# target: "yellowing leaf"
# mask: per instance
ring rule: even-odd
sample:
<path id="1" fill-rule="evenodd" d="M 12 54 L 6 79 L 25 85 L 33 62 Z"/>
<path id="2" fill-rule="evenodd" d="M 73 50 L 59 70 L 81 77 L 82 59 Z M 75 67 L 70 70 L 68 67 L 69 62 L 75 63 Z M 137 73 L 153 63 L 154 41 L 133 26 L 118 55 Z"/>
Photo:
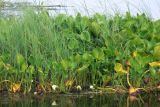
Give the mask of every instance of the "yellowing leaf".
<path id="1" fill-rule="evenodd" d="M 14 93 L 19 92 L 21 87 L 21 84 L 19 83 L 13 83 L 11 86 L 11 91 Z"/>
<path id="2" fill-rule="evenodd" d="M 116 72 L 122 71 L 123 69 L 122 65 L 120 63 L 116 63 L 114 68 Z"/>
<path id="3" fill-rule="evenodd" d="M 132 94 L 137 93 L 138 89 L 133 87 L 130 87 L 129 90 L 129 94 Z"/>
<path id="4" fill-rule="evenodd" d="M 67 87 L 71 87 L 72 86 L 74 81 L 72 80 L 67 80 L 65 83 L 66 88 Z"/>
<path id="5" fill-rule="evenodd" d="M 128 93 L 130 94 L 128 95 L 137 95 L 140 90 L 143 91 L 141 90 L 146 91 L 144 88 L 136 88 L 131 86 L 129 89 Z"/>
<path id="6" fill-rule="evenodd" d="M 160 67 L 160 62 L 153 62 L 149 63 L 150 66 L 153 67 Z"/>
<path id="7" fill-rule="evenodd" d="M 137 56 L 138 52 L 136 51 L 135 50 L 132 54 L 133 57 L 135 58 Z"/>
<path id="8" fill-rule="evenodd" d="M 128 72 L 127 71 L 123 69 L 123 67 L 121 63 L 116 63 L 114 69 L 117 73 L 123 74 L 127 74 Z"/>

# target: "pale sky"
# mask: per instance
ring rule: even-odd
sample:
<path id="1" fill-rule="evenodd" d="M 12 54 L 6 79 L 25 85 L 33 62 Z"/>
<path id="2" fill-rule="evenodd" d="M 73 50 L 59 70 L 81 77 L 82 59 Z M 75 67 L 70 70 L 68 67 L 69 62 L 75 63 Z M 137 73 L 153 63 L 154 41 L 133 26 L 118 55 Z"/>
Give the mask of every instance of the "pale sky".
<path id="1" fill-rule="evenodd" d="M 29 2 L 33 2 L 37 4 L 43 2 L 44 5 L 53 5 L 58 4 L 70 6 L 74 6 L 74 8 L 69 8 L 67 12 L 70 14 L 73 14 L 77 12 L 78 11 L 82 13 L 83 14 L 87 14 L 87 13 L 87 9 L 89 11 L 88 13 L 90 14 L 94 14 L 95 12 L 106 13 L 112 13 L 116 12 L 125 13 L 129 8 L 132 14 L 136 14 L 137 12 L 141 13 L 143 12 L 147 12 L 150 16 L 151 17 L 155 19 L 160 19 L 160 0 L 7 0 L 5 1 L 20 2 L 26 1 Z"/>

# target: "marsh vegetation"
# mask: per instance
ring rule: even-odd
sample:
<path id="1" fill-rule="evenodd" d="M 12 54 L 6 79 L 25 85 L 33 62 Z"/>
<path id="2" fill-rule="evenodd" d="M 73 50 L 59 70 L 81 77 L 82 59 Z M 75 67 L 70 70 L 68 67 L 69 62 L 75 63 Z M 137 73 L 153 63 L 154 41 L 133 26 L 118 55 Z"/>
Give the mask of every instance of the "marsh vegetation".
<path id="1" fill-rule="evenodd" d="M 137 14 L 137 16 L 133 16 L 128 12 L 124 15 L 117 14 L 113 17 L 109 17 L 100 14 L 96 14 L 90 17 L 83 16 L 79 13 L 75 16 L 70 16 L 65 14 L 61 14 L 54 16 L 49 16 L 47 10 L 43 9 L 37 12 L 31 9 L 25 9 L 23 16 L 0 17 L 0 88 L 1 92 L 5 90 L 13 93 L 20 92 L 24 93 L 37 92 L 36 94 L 52 92 L 60 93 L 61 92 L 74 92 L 78 90 L 83 91 L 87 90 L 109 92 L 128 92 L 132 94 L 141 90 L 147 92 L 160 89 L 160 35 L 160 20 L 154 21 L 144 14 Z"/>

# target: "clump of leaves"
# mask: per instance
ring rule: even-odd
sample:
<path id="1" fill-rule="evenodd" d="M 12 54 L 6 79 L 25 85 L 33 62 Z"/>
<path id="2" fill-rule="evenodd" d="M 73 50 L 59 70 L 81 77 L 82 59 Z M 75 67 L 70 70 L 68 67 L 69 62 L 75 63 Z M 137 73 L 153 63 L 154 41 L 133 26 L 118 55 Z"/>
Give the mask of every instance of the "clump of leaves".
<path id="1" fill-rule="evenodd" d="M 115 89 L 106 87 L 108 86 L 113 87 L 121 84 L 124 88 L 130 86 L 129 93 L 133 93 L 138 91 L 142 88 L 136 88 L 144 86 L 143 77 L 148 77 L 152 78 L 152 83 L 149 84 L 156 86 L 159 82 L 159 72 L 160 48 L 159 44 L 160 40 L 160 21 L 154 21 L 150 19 L 144 14 L 133 16 L 128 12 L 123 16 L 116 14 L 114 17 L 110 18 L 104 15 L 96 14 L 90 17 L 82 16 L 79 12 L 75 17 L 62 14 L 53 17 L 48 15 L 47 10 L 39 10 L 42 11 L 37 13 L 33 11 L 35 10 L 27 9 L 21 18 L 15 16 L 7 18 L 0 17 L 0 72 L 0 81 L 8 80 L 13 84 L 8 88 L 13 92 L 25 91 L 24 92 L 36 91 L 39 93 L 48 91 L 45 90 L 51 91 L 51 86 L 55 84 L 66 91 L 77 85 L 80 86 L 84 86 L 94 84 L 100 89 L 105 90 L 116 91 Z"/>

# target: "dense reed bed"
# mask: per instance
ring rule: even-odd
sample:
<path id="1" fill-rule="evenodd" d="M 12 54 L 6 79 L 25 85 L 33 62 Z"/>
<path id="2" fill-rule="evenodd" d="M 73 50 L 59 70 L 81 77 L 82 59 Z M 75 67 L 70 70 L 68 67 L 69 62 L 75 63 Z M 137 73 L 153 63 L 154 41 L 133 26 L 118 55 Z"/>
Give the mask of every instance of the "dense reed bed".
<path id="1" fill-rule="evenodd" d="M 129 93 L 136 92 L 141 89 L 146 91 L 160 88 L 160 20 L 153 21 L 144 14 L 133 16 L 132 17 L 128 11 L 124 16 L 118 14 L 111 18 L 107 17 L 104 15 L 96 14 L 91 17 L 81 16 L 81 14 L 77 14 L 77 16 L 69 16 L 64 14 L 60 14 L 56 16 L 49 16 L 47 11 L 43 10 L 38 12 L 29 9 L 21 16 L 0 17 L 0 90 L 3 91 L 30 93 L 29 92 L 43 93 L 48 92 L 73 92 L 76 90 L 98 90 L 116 92 L 125 90 L 125 91 L 129 89 Z"/>

